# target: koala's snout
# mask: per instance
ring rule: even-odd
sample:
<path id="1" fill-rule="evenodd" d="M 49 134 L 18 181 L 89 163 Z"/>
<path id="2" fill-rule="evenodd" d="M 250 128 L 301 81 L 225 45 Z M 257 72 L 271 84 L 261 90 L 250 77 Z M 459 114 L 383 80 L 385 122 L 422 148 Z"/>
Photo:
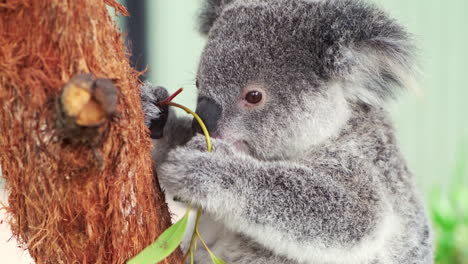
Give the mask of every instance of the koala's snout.
<path id="1" fill-rule="evenodd" d="M 210 98 L 206 97 L 201 97 L 198 101 L 196 112 L 204 122 L 210 134 L 214 137 L 216 137 L 217 133 L 218 126 L 218 122 L 221 117 L 222 109 L 220 105 Z M 202 133 L 201 127 L 195 119 L 194 119 L 192 123 L 192 130 L 194 134 L 198 133 Z"/>

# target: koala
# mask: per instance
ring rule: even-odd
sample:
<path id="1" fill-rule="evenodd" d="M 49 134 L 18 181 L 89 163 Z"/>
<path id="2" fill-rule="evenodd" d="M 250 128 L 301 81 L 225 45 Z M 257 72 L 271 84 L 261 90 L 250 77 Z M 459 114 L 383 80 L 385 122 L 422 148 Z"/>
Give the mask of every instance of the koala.
<path id="1" fill-rule="evenodd" d="M 156 104 L 168 96 L 166 89 L 146 84 L 140 89 L 146 122 L 154 139 L 158 180 L 166 192 L 204 209 L 201 233 L 212 230 L 209 246 L 215 254 L 227 263 L 243 264 L 308 263 L 357 263 L 383 264 L 398 263 L 433 263 L 432 230 L 412 176 L 399 149 L 393 126 L 386 108 L 386 103 L 410 84 L 415 74 L 415 49 L 411 35 L 398 23 L 374 5 L 359 0 L 333 0 L 325 1 L 291 0 L 207 0 L 200 15 L 200 32 L 208 38 L 200 60 L 196 81 L 198 95 L 196 111 L 204 121 L 212 137 L 213 151 L 207 152 L 204 138 L 197 123 L 187 117 L 177 117 L 172 110 Z M 199 249 L 195 263 L 211 263 L 209 256 Z"/>

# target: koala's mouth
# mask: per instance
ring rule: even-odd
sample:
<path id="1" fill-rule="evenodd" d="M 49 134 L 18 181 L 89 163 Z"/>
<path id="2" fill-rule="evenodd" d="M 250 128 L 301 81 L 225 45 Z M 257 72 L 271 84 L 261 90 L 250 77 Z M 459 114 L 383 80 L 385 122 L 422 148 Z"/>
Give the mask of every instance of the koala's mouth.
<path id="1" fill-rule="evenodd" d="M 251 155 L 249 146 L 248 145 L 244 140 L 237 140 L 233 142 L 233 145 L 236 150 L 242 153 L 247 155 Z"/>
<path id="2" fill-rule="evenodd" d="M 211 137 L 224 140 L 233 145 L 234 149 L 237 151 L 246 155 L 252 156 L 252 153 L 248 144 L 245 140 L 239 139 L 235 139 L 231 137 L 226 137 L 219 133 L 215 133 L 217 132 L 211 134 Z"/>

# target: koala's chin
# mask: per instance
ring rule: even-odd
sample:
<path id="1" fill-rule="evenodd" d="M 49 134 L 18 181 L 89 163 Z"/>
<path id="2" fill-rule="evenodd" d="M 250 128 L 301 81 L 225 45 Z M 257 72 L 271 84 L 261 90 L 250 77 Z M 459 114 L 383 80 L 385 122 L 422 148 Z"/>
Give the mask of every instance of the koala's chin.
<path id="1" fill-rule="evenodd" d="M 246 142 L 242 140 L 238 140 L 232 143 L 234 147 L 237 151 L 246 155 L 251 155 L 251 152 Z"/>

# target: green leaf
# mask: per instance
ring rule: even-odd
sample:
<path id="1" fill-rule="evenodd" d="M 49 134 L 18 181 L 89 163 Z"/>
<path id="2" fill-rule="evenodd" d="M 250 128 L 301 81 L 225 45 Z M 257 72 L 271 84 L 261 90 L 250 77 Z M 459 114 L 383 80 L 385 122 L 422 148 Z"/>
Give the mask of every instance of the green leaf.
<path id="1" fill-rule="evenodd" d="M 164 231 L 158 238 L 155 242 L 147 247 L 136 256 L 128 261 L 127 264 L 152 264 L 157 263 L 163 260 L 176 250 L 183 238 L 187 225 L 189 217 L 189 211 L 188 209 L 184 217 Z"/>
<path id="2" fill-rule="evenodd" d="M 215 256 L 214 254 L 210 253 L 210 256 L 213 264 L 225 264 L 225 262 L 221 259 Z"/>

